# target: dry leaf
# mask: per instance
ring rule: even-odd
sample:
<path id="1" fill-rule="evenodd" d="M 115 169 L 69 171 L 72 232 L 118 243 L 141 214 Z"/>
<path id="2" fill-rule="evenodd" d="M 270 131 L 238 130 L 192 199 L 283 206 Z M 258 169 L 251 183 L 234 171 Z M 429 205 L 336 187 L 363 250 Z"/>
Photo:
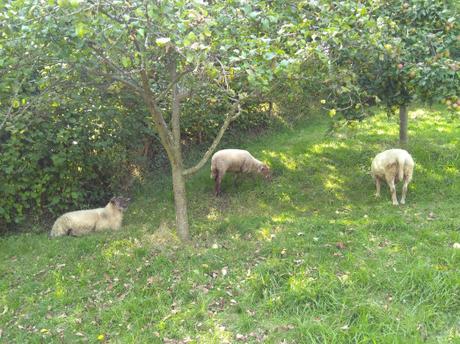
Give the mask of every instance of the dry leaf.
<path id="1" fill-rule="evenodd" d="M 237 335 L 236 333 L 236 339 L 238 340 L 242 340 L 240 341 L 245 340 L 247 339 L 247 336 L 243 335 L 238 333 Z"/>
<path id="2" fill-rule="evenodd" d="M 338 249 L 342 249 L 342 250 L 346 248 L 346 245 L 342 242 L 338 242 L 337 241 L 336 246 Z"/>

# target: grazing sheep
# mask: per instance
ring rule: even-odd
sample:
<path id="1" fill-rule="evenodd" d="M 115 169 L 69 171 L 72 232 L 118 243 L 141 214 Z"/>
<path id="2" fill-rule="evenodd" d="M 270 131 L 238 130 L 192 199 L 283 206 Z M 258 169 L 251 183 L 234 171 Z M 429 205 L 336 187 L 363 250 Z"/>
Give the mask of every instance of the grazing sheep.
<path id="1" fill-rule="evenodd" d="M 385 180 L 389 186 L 391 193 L 392 201 L 393 205 L 398 205 L 395 184 L 400 181 L 404 181 L 402 191 L 401 204 L 405 204 L 405 199 L 409 182 L 411 181 L 415 164 L 410 154 L 406 150 L 400 149 L 390 149 L 376 155 L 372 162 L 371 168 L 371 172 L 376 184 L 376 196 L 380 197 L 380 185 L 381 181 Z"/>
<path id="2" fill-rule="evenodd" d="M 87 234 L 91 232 L 107 229 L 111 229 L 116 230 L 120 229 L 124 212 L 128 205 L 130 198 L 118 197 L 113 197 L 107 205 L 103 208 L 75 211 L 66 213 L 59 217 L 55 222 L 50 233 L 52 237 L 67 235 L 75 236 L 79 236 Z"/>
<path id="3" fill-rule="evenodd" d="M 267 179 L 271 179 L 270 170 L 268 166 L 255 158 L 246 150 L 234 149 L 226 149 L 218 151 L 214 154 L 211 160 L 211 176 L 215 181 L 215 195 L 217 196 L 221 194 L 221 182 L 226 172 L 245 173 L 254 172 L 262 174 Z"/>

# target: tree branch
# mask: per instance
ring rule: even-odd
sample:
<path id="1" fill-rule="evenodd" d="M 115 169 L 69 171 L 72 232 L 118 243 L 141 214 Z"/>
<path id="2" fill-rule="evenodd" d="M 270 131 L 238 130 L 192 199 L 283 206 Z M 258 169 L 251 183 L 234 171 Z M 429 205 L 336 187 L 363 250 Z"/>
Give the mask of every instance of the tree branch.
<path id="1" fill-rule="evenodd" d="M 137 85 L 132 81 L 127 80 L 122 77 L 118 75 L 103 72 L 99 70 L 92 69 L 85 67 L 86 71 L 98 74 L 104 77 L 109 78 L 115 81 L 118 81 L 122 83 L 131 88 L 138 93 L 141 94 L 143 93 L 143 88 L 138 85 Z"/>
<path id="2" fill-rule="evenodd" d="M 175 75 L 174 79 L 168 85 L 165 90 L 163 90 L 156 98 L 155 96 L 155 101 L 157 102 L 161 101 L 174 86 L 175 85 L 179 82 L 181 78 L 192 71 L 190 69 L 186 69 L 180 73 Z"/>
<path id="3" fill-rule="evenodd" d="M 177 62 L 174 54 L 171 54 L 171 59 L 167 67 L 173 84 L 172 89 L 172 97 L 171 120 L 171 126 L 172 134 L 175 146 L 180 152 L 180 100 L 178 86 L 177 82 L 173 82 L 178 79 L 177 76 Z"/>
<path id="4" fill-rule="evenodd" d="M 168 155 L 170 161 L 176 161 L 176 157 L 173 150 L 173 140 L 171 132 L 160 111 L 154 99 L 153 94 L 150 88 L 149 81 L 145 68 L 140 71 L 143 88 L 142 96 L 145 102 L 154 121 L 156 129 L 157 129 L 160 137 L 160 140 Z"/>
<path id="5" fill-rule="evenodd" d="M 195 173 L 204 166 L 204 165 L 209 159 L 214 151 L 221 140 L 224 134 L 230 123 L 237 119 L 241 114 L 241 107 L 240 100 L 236 100 L 238 101 L 233 105 L 232 109 L 228 115 L 213 142 L 200 161 L 194 166 L 183 171 L 183 176 L 189 176 Z"/>
<path id="6" fill-rule="evenodd" d="M 180 102 L 181 102 L 186 99 L 190 97 L 192 93 L 192 91 L 190 90 L 186 90 L 188 91 L 183 91 L 179 92 L 177 96 Z"/>

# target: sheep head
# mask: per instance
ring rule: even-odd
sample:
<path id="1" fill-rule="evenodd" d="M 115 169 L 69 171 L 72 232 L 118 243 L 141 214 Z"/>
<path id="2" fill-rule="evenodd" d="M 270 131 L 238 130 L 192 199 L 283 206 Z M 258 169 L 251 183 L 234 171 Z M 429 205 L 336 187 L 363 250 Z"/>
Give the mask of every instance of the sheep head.
<path id="1" fill-rule="evenodd" d="M 110 201 L 111 204 L 122 211 L 124 211 L 127 209 L 130 199 L 131 198 L 127 198 L 120 196 L 116 197 L 113 197 Z"/>
<path id="2" fill-rule="evenodd" d="M 265 164 L 264 164 L 260 166 L 258 172 L 262 174 L 267 180 L 271 180 L 271 172 L 269 167 Z"/>

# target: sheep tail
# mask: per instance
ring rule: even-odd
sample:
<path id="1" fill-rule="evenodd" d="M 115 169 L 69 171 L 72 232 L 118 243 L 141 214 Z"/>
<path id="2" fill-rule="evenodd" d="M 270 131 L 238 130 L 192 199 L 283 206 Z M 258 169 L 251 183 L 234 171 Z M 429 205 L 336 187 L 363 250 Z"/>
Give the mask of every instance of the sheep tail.
<path id="1" fill-rule="evenodd" d="M 398 177 L 399 181 L 402 181 L 404 177 L 404 172 L 405 158 L 403 157 L 398 157 Z"/>

